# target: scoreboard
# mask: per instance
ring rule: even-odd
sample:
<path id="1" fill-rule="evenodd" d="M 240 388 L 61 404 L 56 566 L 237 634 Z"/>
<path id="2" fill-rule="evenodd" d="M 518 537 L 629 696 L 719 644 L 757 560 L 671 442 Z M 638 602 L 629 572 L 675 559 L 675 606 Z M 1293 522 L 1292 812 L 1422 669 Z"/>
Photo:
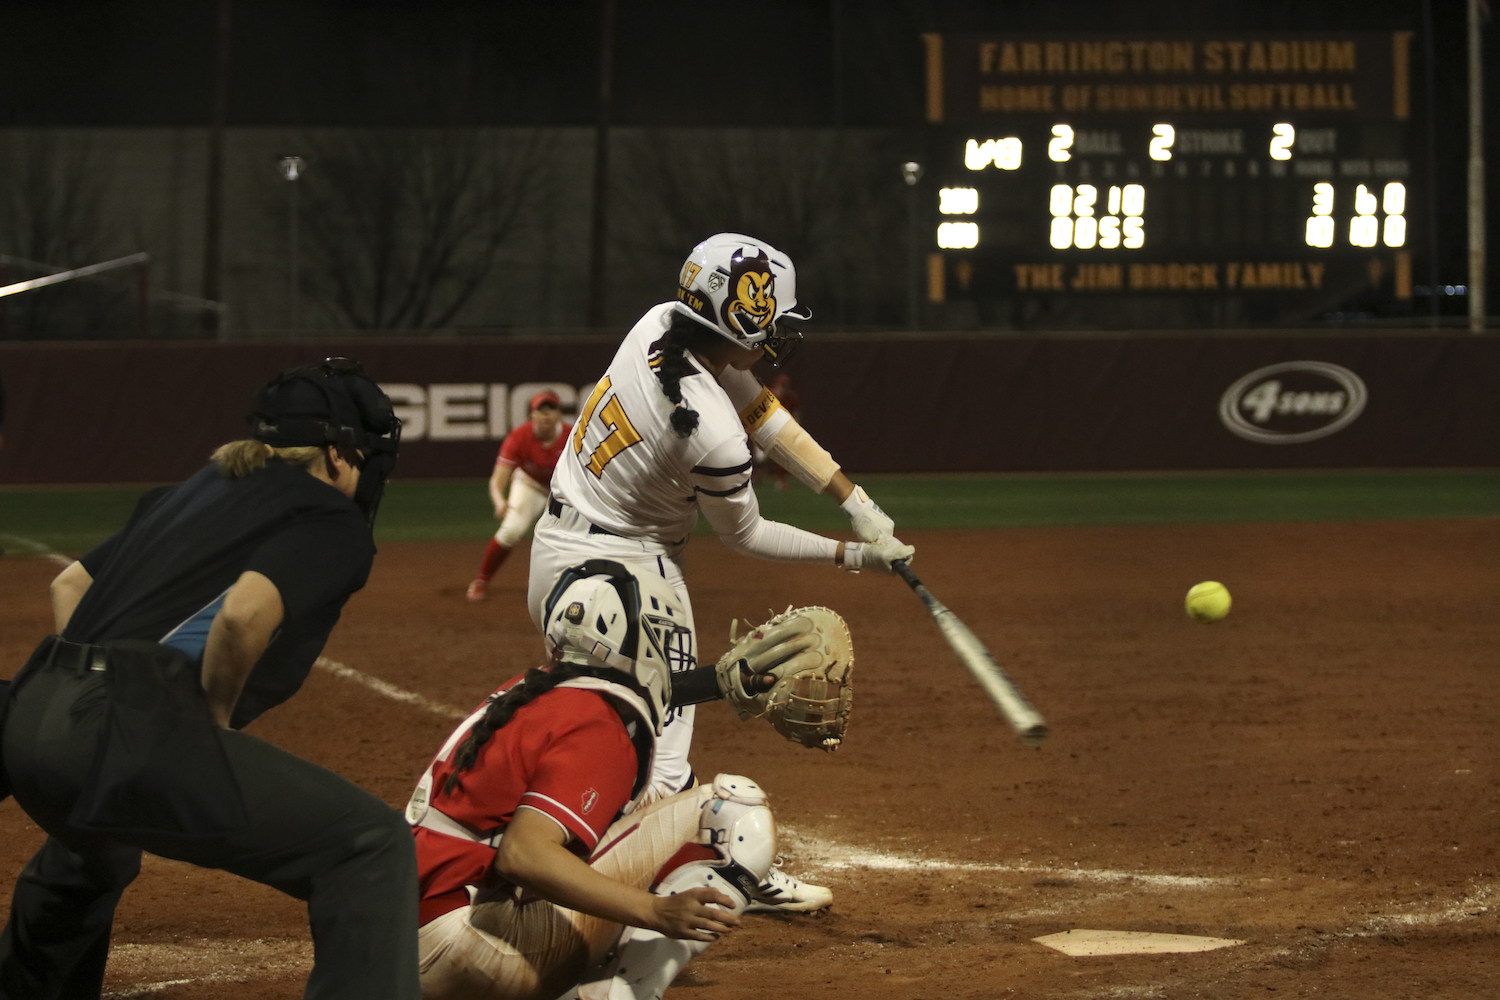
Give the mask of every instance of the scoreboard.
<path id="1" fill-rule="evenodd" d="M 920 196 L 932 198 L 927 290 L 933 303 L 963 303 L 980 323 L 1001 326 L 1225 326 L 1300 323 L 1334 316 L 1396 316 L 1409 310 L 1412 284 L 1409 239 L 1419 228 L 1410 135 L 1410 32 L 1334 32 L 1285 34 L 927 36 L 928 166 Z"/>

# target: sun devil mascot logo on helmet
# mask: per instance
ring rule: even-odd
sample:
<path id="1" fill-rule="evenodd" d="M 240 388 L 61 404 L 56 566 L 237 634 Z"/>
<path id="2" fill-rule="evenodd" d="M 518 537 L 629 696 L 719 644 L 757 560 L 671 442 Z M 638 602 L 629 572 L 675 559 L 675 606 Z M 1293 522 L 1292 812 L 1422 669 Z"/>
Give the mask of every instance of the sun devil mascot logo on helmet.
<path id="1" fill-rule="evenodd" d="M 776 307 L 775 284 L 768 255 L 758 249 L 749 251 L 743 249 L 734 255 L 729 278 L 730 291 L 721 307 L 722 319 L 726 324 L 739 325 L 743 330 L 746 316 L 758 331 L 767 329 L 774 320 Z M 746 334 L 753 332 L 744 328 Z"/>
<path id="2" fill-rule="evenodd" d="M 712 298 L 718 298 L 722 290 L 723 296 L 717 307 L 718 317 L 714 317 L 714 306 L 692 287 L 703 267 L 691 260 L 685 263 L 679 281 L 678 298 L 707 321 L 717 320 L 722 328 L 748 336 L 772 329 L 776 318 L 775 278 L 770 257 L 765 251 L 755 247 L 740 247 L 731 254 L 727 274 L 721 264 L 705 277 L 704 285 Z"/>

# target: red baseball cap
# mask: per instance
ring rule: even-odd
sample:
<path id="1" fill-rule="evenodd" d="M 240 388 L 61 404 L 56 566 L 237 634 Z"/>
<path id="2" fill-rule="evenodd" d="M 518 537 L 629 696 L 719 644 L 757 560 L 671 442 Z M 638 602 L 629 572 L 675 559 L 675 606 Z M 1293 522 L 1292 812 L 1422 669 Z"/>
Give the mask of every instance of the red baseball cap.
<path id="1" fill-rule="evenodd" d="M 550 390 L 543 390 L 533 395 L 529 402 L 529 410 L 534 410 L 538 409 L 545 404 L 550 404 L 554 407 L 560 409 L 560 398 L 556 393 Z"/>

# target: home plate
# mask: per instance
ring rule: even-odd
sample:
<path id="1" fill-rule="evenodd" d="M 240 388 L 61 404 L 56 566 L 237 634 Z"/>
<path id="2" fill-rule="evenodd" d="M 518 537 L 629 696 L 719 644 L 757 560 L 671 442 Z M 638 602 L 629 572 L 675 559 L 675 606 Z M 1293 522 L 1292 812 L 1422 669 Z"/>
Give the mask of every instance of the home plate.
<path id="1" fill-rule="evenodd" d="M 1243 944 L 1242 940 L 1174 934 L 1115 930 L 1073 929 L 1032 939 L 1038 943 L 1071 956 L 1089 956 L 1143 954 L 1160 954 L 1202 952 Z"/>

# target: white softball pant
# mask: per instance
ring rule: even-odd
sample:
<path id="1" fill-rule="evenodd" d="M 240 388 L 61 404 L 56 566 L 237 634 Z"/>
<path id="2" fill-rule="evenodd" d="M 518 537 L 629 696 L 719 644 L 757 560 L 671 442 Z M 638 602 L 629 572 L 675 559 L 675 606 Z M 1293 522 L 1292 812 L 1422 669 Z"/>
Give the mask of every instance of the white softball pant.
<path id="1" fill-rule="evenodd" d="M 497 542 L 509 549 L 521 541 L 546 508 L 548 497 L 548 489 L 516 467 L 512 474 L 507 500 L 506 512 L 494 537 Z"/>
<path id="2" fill-rule="evenodd" d="M 528 607 L 534 624 L 543 632 L 543 605 L 554 583 L 565 569 L 595 557 L 625 562 L 640 570 L 658 573 L 668 581 L 685 608 L 690 632 L 688 648 L 692 658 L 682 669 L 696 667 L 697 640 L 690 598 L 686 587 L 681 562 L 684 545 L 669 546 L 612 535 L 589 533 L 589 522 L 573 508 L 564 505 L 561 518 L 545 512 L 538 524 L 531 545 Z M 671 710 L 657 747 L 650 788 L 652 800 L 680 792 L 693 777 L 688 759 L 695 717 L 694 705 Z"/>
<path id="3" fill-rule="evenodd" d="M 620 937 L 623 926 L 533 897 L 522 903 L 509 894 L 500 900 L 477 902 L 454 910 L 423 925 L 418 932 L 419 967 L 424 1000 L 551 1000 L 573 987 L 589 969 L 601 964 Z M 704 804 L 715 795 L 712 784 L 683 792 L 645 807 L 617 821 L 602 836 L 599 850 L 588 862 L 597 871 L 617 881 L 648 890 L 659 872 L 685 844 L 697 840 Z"/>

